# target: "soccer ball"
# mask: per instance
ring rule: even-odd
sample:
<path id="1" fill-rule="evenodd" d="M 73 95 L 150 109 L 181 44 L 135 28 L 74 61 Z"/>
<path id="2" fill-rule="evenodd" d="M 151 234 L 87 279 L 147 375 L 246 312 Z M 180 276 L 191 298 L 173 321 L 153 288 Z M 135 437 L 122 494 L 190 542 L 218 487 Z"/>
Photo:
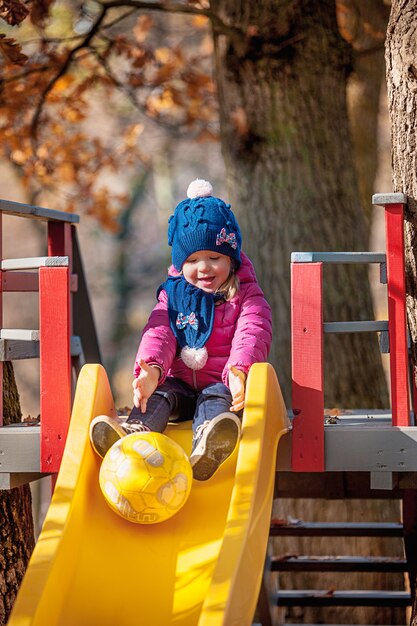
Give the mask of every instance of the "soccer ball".
<path id="1" fill-rule="evenodd" d="M 152 524 L 167 520 L 183 507 L 190 493 L 192 484 L 192 469 L 187 456 L 181 446 L 163 434 L 151 432 L 129 434 L 123 437 L 110 448 L 103 459 L 99 475 L 99 483 L 103 494 L 111 509 L 127 520 L 138 524 Z"/>

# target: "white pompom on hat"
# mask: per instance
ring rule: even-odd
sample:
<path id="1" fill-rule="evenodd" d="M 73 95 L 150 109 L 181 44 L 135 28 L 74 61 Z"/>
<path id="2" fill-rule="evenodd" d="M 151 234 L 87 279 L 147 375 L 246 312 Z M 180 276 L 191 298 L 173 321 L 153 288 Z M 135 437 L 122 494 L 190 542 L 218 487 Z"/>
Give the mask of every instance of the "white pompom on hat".
<path id="1" fill-rule="evenodd" d="M 187 198 L 193 199 L 199 197 L 207 197 L 212 195 L 213 188 L 210 182 L 202 179 L 197 178 L 189 184 L 187 191 Z"/>

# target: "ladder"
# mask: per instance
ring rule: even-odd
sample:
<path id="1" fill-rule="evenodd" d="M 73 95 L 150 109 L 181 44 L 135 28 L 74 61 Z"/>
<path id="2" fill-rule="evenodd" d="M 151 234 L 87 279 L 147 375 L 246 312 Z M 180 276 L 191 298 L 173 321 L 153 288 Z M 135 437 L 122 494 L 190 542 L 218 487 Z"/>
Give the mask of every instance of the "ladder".
<path id="1" fill-rule="evenodd" d="M 3 406 L 0 411 L 0 444 L 2 455 L 1 460 L 0 489 L 9 489 L 58 471 L 64 449 L 70 416 L 74 377 L 86 360 L 86 354 L 93 362 L 101 362 L 101 358 L 76 233 L 79 216 L 50 209 L 0 199 L 0 262 L 1 278 L 0 301 L 0 386 L 3 380 L 3 362 L 35 358 L 40 360 L 40 423 L 27 425 L 23 423 L 8 425 L 3 424 Z M 4 225 L 3 214 L 46 223 L 47 255 L 39 257 L 4 259 L 1 245 Z M 7 292 L 37 292 L 39 296 L 39 329 L 3 328 L 3 295 Z M 84 347 L 84 339 L 88 337 L 88 354 Z M 81 312 L 74 316 L 74 306 Z M 2 388 L 0 393 L 2 404 Z"/>
<path id="2" fill-rule="evenodd" d="M 322 607 L 320 623 L 326 623 L 326 609 L 333 607 L 396 607 L 404 610 L 411 605 L 411 592 L 403 587 L 399 590 L 346 589 L 347 572 L 401 574 L 409 574 L 409 587 L 413 587 L 417 568 L 417 461 L 417 429 L 414 421 L 417 408 L 415 382 L 409 371 L 405 298 L 405 274 L 403 229 L 404 193 L 375 194 L 372 202 L 385 208 L 387 253 L 350 252 L 311 252 L 293 253 L 291 271 L 293 392 L 291 418 L 293 431 L 281 440 L 278 454 L 275 492 L 277 498 L 366 499 L 388 499 L 403 500 L 403 522 L 378 523 L 312 522 L 281 523 L 272 525 L 270 531 L 270 551 L 266 563 L 264 581 L 258 606 L 259 616 L 263 626 L 277 626 L 282 623 L 282 612 L 292 607 Z M 324 400 L 323 337 L 326 332 L 379 332 L 381 351 L 390 353 L 392 411 L 347 411 L 333 422 L 325 417 Z M 322 268 L 325 263 L 375 263 L 380 265 L 380 281 L 387 284 L 388 321 L 324 322 L 322 308 L 323 280 Z M 402 539 L 396 556 L 352 556 L 348 554 L 326 556 L 309 553 L 305 548 L 310 537 L 382 537 Z M 334 573 L 334 584 L 331 589 L 284 589 L 282 582 L 289 573 L 295 578 L 305 572 L 315 572 L 317 585 L 321 572 Z M 299 537 L 301 548 L 294 554 L 281 553 L 278 538 Z"/>

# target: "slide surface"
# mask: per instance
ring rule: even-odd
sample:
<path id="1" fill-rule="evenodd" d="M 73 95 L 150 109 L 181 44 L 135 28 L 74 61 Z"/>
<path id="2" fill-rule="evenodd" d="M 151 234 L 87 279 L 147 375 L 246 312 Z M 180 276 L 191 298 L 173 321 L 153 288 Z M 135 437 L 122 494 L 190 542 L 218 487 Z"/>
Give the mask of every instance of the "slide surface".
<path id="1" fill-rule="evenodd" d="M 89 424 L 93 417 L 100 414 L 115 415 L 114 403 L 105 370 L 100 365 L 84 365 L 78 380 L 70 428 L 63 459 L 49 510 L 7 626 L 251 626 L 261 582 L 268 538 L 274 485 L 277 443 L 288 427 L 286 412 L 274 370 L 268 363 L 253 365 L 248 378 L 242 438 L 235 452 L 208 482 L 194 481 L 190 497 L 183 508 L 169 520 L 155 525 L 139 525 L 126 521 L 111 511 L 101 493 L 98 483 L 100 460 L 91 449 L 88 436 Z M 174 439 L 189 453 L 191 446 L 190 421 L 170 426 L 166 433 Z"/>

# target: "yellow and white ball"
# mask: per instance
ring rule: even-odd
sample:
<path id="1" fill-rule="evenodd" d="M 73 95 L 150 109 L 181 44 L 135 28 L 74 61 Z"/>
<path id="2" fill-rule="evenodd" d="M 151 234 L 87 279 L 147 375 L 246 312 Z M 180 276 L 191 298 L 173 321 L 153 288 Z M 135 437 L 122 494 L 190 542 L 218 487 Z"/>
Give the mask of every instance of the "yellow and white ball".
<path id="1" fill-rule="evenodd" d="M 99 477 L 100 487 L 107 502 L 111 509 L 127 520 L 135 523 L 146 524 L 158 523 L 168 519 L 181 509 L 189 496 L 192 484 L 192 469 L 188 458 L 181 446 L 167 436 L 159 433 L 146 432 L 130 434 L 116 442 L 107 452 L 102 462 Z"/>

